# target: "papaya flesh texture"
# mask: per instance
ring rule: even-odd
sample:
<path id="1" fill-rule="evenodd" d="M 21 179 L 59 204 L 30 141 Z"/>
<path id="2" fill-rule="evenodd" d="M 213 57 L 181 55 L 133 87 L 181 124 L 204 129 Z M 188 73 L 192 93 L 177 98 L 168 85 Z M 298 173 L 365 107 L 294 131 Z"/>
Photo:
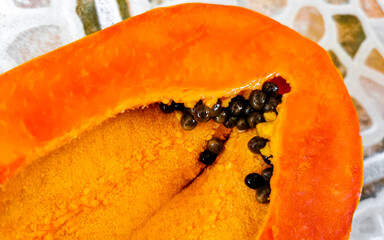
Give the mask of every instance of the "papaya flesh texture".
<path id="1" fill-rule="evenodd" d="M 362 149 L 357 116 L 340 75 L 323 49 L 289 29 L 266 17 L 251 11 L 237 7 L 203 4 L 185 4 L 172 7 L 156 9 L 127 20 L 28 62 L 0 76 L 0 181 L 2 185 L 0 193 L 0 239 L 259 239 L 348 239 L 353 214 L 359 199 L 363 177 Z M 289 84 L 292 90 L 284 96 L 270 139 L 274 170 L 270 184 L 272 191 L 269 204 L 260 204 L 255 199 L 254 192 L 244 184 L 244 177 L 251 172 L 259 172 L 267 166 L 258 156 L 249 152 L 247 142 L 258 133 L 254 128 L 243 133 L 227 129 L 211 121 L 200 124 L 192 131 L 183 131 L 175 114 L 163 114 L 156 103 L 172 100 L 185 103 L 214 102 L 219 98 L 231 98 L 245 90 L 260 89 L 263 82 L 277 75 L 282 76 Z M 206 167 L 197 160 L 211 137 L 226 139 L 225 147 L 213 165 Z"/>

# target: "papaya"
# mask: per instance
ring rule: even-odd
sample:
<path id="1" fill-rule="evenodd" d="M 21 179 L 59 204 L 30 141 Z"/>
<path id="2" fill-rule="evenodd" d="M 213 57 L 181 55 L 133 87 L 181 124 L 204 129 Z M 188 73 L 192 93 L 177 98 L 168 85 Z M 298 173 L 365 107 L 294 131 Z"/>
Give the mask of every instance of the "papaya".
<path id="1" fill-rule="evenodd" d="M 122 22 L 18 66 L 0 76 L 0 239 L 304 239 L 348 239 L 353 215 L 359 200 L 363 179 L 362 148 L 357 115 L 340 74 L 325 51 L 316 44 L 274 21 L 253 11 L 237 7 L 195 3 L 155 9 Z"/>

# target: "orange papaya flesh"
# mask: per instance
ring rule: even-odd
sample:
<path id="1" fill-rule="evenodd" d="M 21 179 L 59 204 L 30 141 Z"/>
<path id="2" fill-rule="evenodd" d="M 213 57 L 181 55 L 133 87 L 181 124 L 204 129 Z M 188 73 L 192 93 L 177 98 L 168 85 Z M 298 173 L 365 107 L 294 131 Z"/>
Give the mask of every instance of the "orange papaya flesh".
<path id="1" fill-rule="evenodd" d="M 176 195 L 203 170 L 204 164 L 197 161 L 208 140 L 214 136 L 224 140 L 231 130 L 211 122 L 197 126 L 193 132 L 184 131 L 174 114 L 170 115 L 164 114 L 156 106 L 141 110 L 131 110 L 104 123 L 65 146 L 36 161 L 22 170 L 3 187 L 0 202 L 5 204 L 0 206 L 0 239 L 30 239 L 36 237 L 52 236 L 58 238 L 78 237 L 92 239 L 126 237 L 135 228 L 140 226 L 171 198 Z"/>
<path id="2" fill-rule="evenodd" d="M 131 237 L 133 239 L 255 239 L 263 224 L 263 222 L 268 210 L 268 204 L 257 203 L 255 196 L 255 191 L 247 187 L 244 183 L 244 179 L 246 175 L 252 172 L 260 173 L 267 166 L 261 159 L 257 159 L 254 154 L 249 151 L 246 143 L 256 134 L 256 130 L 250 130 L 245 133 L 240 133 L 236 131 L 232 132 L 226 144 L 226 150 L 219 156 L 214 165 L 210 166 L 187 188 L 179 194 L 174 197 L 140 228 L 135 229 Z M 165 232 L 164 233 L 164 229 L 169 229 Z"/>
<path id="3" fill-rule="evenodd" d="M 274 175 L 271 181 L 272 192 L 267 213 L 263 217 L 263 225 L 248 238 L 265 239 L 347 239 L 354 211 L 357 205 L 361 189 L 363 169 L 361 141 L 356 113 L 340 76 L 325 51 L 315 44 L 272 20 L 251 11 L 235 7 L 201 4 L 188 4 L 167 8 L 154 10 L 126 21 L 31 61 L 0 76 L 0 172 L 6 180 L 18 166 L 31 164 L 36 167 L 46 161 L 31 162 L 63 145 L 83 131 L 99 124 L 121 111 L 172 99 L 178 102 L 197 102 L 200 98 L 205 101 L 234 96 L 243 90 L 260 88 L 261 84 L 272 75 L 278 74 L 286 79 L 291 88 L 280 108 L 279 116 L 274 124 L 274 133 L 271 139 L 271 151 L 274 158 Z M 22 180 L 30 169 L 26 168 L 8 182 L 0 196 L 4 199 L 1 213 L 9 211 L 9 196 L 20 196 L 9 193 L 12 181 Z M 171 200 L 153 218 L 160 219 L 174 215 L 173 209 L 180 206 Z M 138 228 L 132 235 L 146 237 Z M 196 180 L 196 192 L 205 190 Z M 176 198 L 186 199 L 181 192 Z M 0 221 L 0 226 L 7 226 L 6 221 Z"/>

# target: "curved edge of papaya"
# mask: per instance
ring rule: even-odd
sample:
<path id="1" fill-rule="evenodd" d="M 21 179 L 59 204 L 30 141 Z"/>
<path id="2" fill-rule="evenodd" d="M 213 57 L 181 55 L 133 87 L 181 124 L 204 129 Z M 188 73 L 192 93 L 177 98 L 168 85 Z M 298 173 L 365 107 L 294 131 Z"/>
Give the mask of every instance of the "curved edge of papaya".
<path id="1" fill-rule="evenodd" d="M 26 165 L 37 158 L 77 137 L 82 132 L 123 111 L 146 106 L 152 103 L 172 99 L 180 101 L 195 102 L 200 99 L 208 99 L 232 96 L 243 89 L 250 88 L 260 84 L 259 79 L 268 77 L 271 73 L 261 73 L 253 76 L 241 74 L 233 77 L 233 70 L 241 72 L 244 68 L 240 62 L 234 65 L 234 69 L 216 70 L 204 73 L 202 78 L 201 71 L 210 66 L 212 60 L 218 59 L 216 67 L 228 67 L 219 54 L 215 57 L 208 54 L 198 63 L 195 59 L 201 57 L 202 53 L 214 49 L 210 41 L 227 35 L 228 26 L 214 33 L 215 23 L 203 22 L 203 18 L 212 19 L 209 15 L 209 11 L 220 13 L 223 9 L 243 17 L 243 21 L 231 23 L 229 28 L 238 28 L 243 33 L 249 26 L 244 20 L 256 16 L 254 20 L 258 29 L 253 32 L 255 34 L 279 27 L 278 23 L 270 20 L 266 17 L 238 7 L 227 8 L 222 6 L 196 3 L 155 9 L 141 15 L 134 17 L 36 58 L 0 75 L 0 166 L 7 166 L 20 157 L 24 157 Z M 168 27 L 155 19 L 164 18 L 173 21 L 180 21 L 180 12 L 188 12 L 189 23 L 181 27 Z M 232 16 L 221 15 L 217 20 L 223 23 L 234 20 Z M 221 47 L 228 49 L 236 41 L 233 37 Z M 230 54 L 235 54 L 238 49 L 232 49 Z M 197 13 L 205 10 L 204 17 Z M 148 37 L 148 33 L 157 38 Z M 166 59 L 174 59 L 171 63 Z"/>
<path id="2" fill-rule="evenodd" d="M 195 102 L 200 99 L 210 100 L 232 96 L 244 89 L 254 89 L 270 76 L 277 73 L 284 77 L 292 87 L 281 109 L 272 140 L 272 151 L 276 170 L 271 182 L 272 190 L 270 207 L 264 226 L 259 235 L 259 239 L 294 239 L 298 237 L 308 239 L 345 239 L 349 234 L 352 216 L 358 202 L 362 184 L 362 150 L 357 116 L 341 78 L 326 52 L 314 43 L 291 30 L 264 16 L 239 7 L 204 4 L 184 4 L 166 8 L 155 9 L 120 23 L 28 62 L 0 76 L 0 165 L 6 165 L 23 156 L 27 164 L 38 156 L 63 144 L 83 131 L 126 109 L 142 107 L 154 102 L 174 99 L 179 102 Z"/>

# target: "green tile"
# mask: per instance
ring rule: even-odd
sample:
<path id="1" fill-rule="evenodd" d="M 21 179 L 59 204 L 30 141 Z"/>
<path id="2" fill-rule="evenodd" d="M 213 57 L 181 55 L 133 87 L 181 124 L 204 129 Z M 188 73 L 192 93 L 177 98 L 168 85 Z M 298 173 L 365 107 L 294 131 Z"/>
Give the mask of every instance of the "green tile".
<path id="1" fill-rule="evenodd" d="M 360 21 L 356 16 L 352 15 L 337 15 L 333 16 L 333 18 L 336 24 L 338 36 L 338 41 L 346 52 L 353 58 L 358 50 L 361 44 L 366 38 L 366 36 Z"/>
<path id="2" fill-rule="evenodd" d="M 117 0 L 117 1 L 119 8 L 120 14 L 123 20 L 129 18 L 130 16 L 128 2 L 128 0 Z"/>
<path id="3" fill-rule="evenodd" d="M 327 3 L 332 4 L 338 5 L 341 4 L 345 4 L 349 3 L 349 0 L 325 0 Z"/>
<path id="4" fill-rule="evenodd" d="M 101 30 L 97 14 L 95 5 L 94 0 L 77 0 L 77 2 L 76 11 L 81 20 L 83 24 L 83 27 L 85 31 L 86 35 L 88 35 L 98 31 Z"/>
<path id="5" fill-rule="evenodd" d="M 344 79 L 347 73 L 347 69 L 339 59 L 335 52 L 333 50 L 329 50 L 328 52 L 334 64 L 338 69 L 343 77 Z"/>

